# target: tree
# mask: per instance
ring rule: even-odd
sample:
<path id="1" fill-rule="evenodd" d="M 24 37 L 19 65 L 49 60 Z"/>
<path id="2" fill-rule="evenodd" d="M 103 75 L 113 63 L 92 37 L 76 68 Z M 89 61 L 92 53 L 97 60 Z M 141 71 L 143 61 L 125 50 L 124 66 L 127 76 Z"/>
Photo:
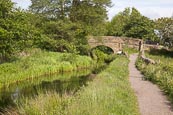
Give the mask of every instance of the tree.
<path id="1" fill-rule="evenodd" d="M 156 38 L 156 36 L 154 32 L 154 22 L 148 18 L 144 16 L 142 16 L 138 10 L 134 8 L 133 7 L 130 15 L 129 20 L 126 24 L 124 28 L 125 36 L 129 37 L 138 38 L 146 40 L 155 40 Z"/>
<path id="2" fill-rule="evenodd" d="M 66 20 L 59 20 L 57 21 L 49 21 L 45 22 L 45 23 L 43 27 L 44 33 L 51 39 L 49 43 L 49 48 L 52 48 L 47 50 L 49 50 L 63 52 L 65 51 L 70 52 L 74 52 L 72 51 L 76 49 L 73 46 L 76 39 L 75 40 L 76 33 L 76 29 L 78 29 L 78 28 L 75 24 L 68 20 L 64 21 Z M 46 42 L 48 42 L 47 40 Z"/>
<path id="3" fill-rule="evenodd" d="M 170 47 L 172 47 L 173 45 L 173 18 L 160 18 L 155 21 L 157 25 L 156 28 L 157 32 L 158 30 L 158 35 L 161 41 L 161 43 Z"/>
<path id="4" fill-rule="evenodd" d="M 11 0 L 0 0 L 0 18 L 4 18 L 8 17 L 9 13 L 11 12 L 13 7 L 13 2 L 12 4 Z"/>
<path id="5" fill-rule="evenodd" d="M 4 1 L 0 1 L 0 5 L 2 6 L 2 5 L 4 6 L 0 8 L 0 45 L 0 63 L 4 61 L 7 61 L 17 53 L 25 49 L 26 48 L 37 47 L 39 43 L 43 36 L 42 32 L 31 23 L 30 21 L 33 16 L 33 14 L 31 13 L 25 12 L 21 10 L 15 9 L 13 8 L 13 4 L 10 0 L 6 0 Z"/>
<path id="6" fill-rule="evenodd" d="M 106 8 L 110 6 L 111 3 L 110 0 L 50 0 L 31 0 L 32 4 L 30 7 L 30 9 L 34 14 L 38 14 L 44 16 L 46 20 L 42 26 L 39 28 L 42 28 L 45 34 L 50 38 L 49 40 L 44 42 L 44 44 L 47 42 L 49 47 L 46 46 L 46 49 L 54 49 L 54 51 L 69 51 L 69 49 L 76 49 L 72 47 L 74 44 L 81 54 L 87 54 L 86 51 L 88 51 L 88 47 L 87 38 L 86 36 L 91 35 L 104 35 L 106 31 L 106 27 L 105 29 L 106 24 L 105 22 L 107 18 L 107 10 Z"/>
<path id="7" fill-rule="evenodd" d="M 105 21 L 107 18 L 107 9 L 105 9 L 111 5 L 111 4 L 110 0 L 31 0 L 32 4 L 30 7 L 31 11 L 34 13 L 41 14 L 50 19 L 60 19 L 64 20 L 64 18 L 66 18 L 70 20 L 74 23 L 79 23 L 84 26 L 83 27 L 85 30 L 87 34 L 94 34 L 98 33 L 99 34 L 104 32 L 105 30 L 106 29 L 102 29 L 102 31 L 97 30 L 102 28 L 100 27 L 104 25 L 105 25 Z"/>
<path id="8" fill-rule="evenodd" d="M 137 9 L 133 8 L 132 9 L 128 8 L 127 8 L 122 12 L 121 12 L 112 19 L 108 27 L 110 28 L 109 31 L 108 35 L 123 36 L 131 37 L 135 38 L 151 40 L 156 40 L 157 38 L 156 34 L 154 32 L 154 25 L 155 27 L 154 21 L 153 21 L 146 17 L 140 14 L 140 13 Z"/>
<path id="9" fill-rule="evenodd" d="M 41 14 L 47 17 L 48 18 L 59 19 L 63 19 L 68 16 L 70 10 L 71 0 L 31 0 L 32 5 L 30 6 L 30 10 L 35 13 Z"/>
<path id="10" fill-rule="evenodd" d="M 107 35 L 118 36 L 124 36 L 125 31 L 124 33 L 124 27 L 128 21 L 130 16 L 130 8 L 126 8 L 123 12 L 121 12 L 114 16 L 112 20 L 109 22 L 108 23 L 107 28 L 108 32 Z"/>
<path id="11" fill-rule="evenodd" d="M 104 33 L 105 30 L 103 29 L 100 31 L 100 29 L 105 27 L 105 22 L 107 18 L 107 10 L 106 8 L 111 6 L 111 1 L 109 0 L 89 0 L 85 1 L 79 0 L 73 0 L 73 3 L 71 9 L 70 16 L 70 20 L 73 22 L 77 22 L 81 23 L 84 27 L 86 31 L 87 34 L 97 35 L 103 33 Z"/>

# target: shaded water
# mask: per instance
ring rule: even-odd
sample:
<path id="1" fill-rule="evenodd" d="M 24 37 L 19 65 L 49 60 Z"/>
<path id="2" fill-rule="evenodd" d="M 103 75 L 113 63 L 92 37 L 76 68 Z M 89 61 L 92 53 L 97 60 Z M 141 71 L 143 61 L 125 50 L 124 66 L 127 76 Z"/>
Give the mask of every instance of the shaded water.
<path id="1" fill-rule="evenodd" d="M 65 93 L 71 95 L 72 95 L 80 89 L 80 87 L 85 86 L 86 86 L 88 81 L 92 81 L 93 77 L 90 76 L 90 71 L 85 70 L 85 71 L 76 72 L 70 73 L 59 74 L 51 75 L 47 76 L 49 75 L 42 76 L 36 79 L 33 79 L 27 80 L 21 83 L 15 84 L 11 84 L 8 88 L 4 86 L 0 91 L 0 107 L 3 111 L 3 108 L 5 108 L 9 106 L 11 107 L 15 106 L 15 103 L 22 98 L 29 97 L 33 98 L 40 94 L 41 93 L 45 93 L 49 91 L 57 92 L 60 96 L 64 94 Z"/>

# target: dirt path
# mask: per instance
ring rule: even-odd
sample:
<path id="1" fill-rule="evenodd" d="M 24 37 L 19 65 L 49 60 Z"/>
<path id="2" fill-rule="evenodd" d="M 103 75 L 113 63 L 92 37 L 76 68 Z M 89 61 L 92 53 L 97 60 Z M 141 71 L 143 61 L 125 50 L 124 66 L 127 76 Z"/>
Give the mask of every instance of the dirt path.
<path id="1" fill-rule="evenodd" d="M 148 81 L 146 81 L 142 80 L 143 75 L 137 70 L 135 66 L 135 62 L 137 57 L 137 54 L 134 54 L 130 55 L 130 65 L 129 63 L 130 79 L 131 85 L 134 90 L 136 95 L 138 99 L 139 106 L 141 115 L 173 115 L 173 110 L 172 112 L 171 107 L 169 101 L 167 101 L 166 96 L 164 96 L 161 90 L 155 85 Z"/>

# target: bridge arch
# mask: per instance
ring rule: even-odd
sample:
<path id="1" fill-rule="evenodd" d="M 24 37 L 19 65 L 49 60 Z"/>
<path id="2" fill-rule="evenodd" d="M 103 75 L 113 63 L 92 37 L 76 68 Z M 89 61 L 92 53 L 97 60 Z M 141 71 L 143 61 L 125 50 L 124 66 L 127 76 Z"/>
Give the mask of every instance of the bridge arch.
<path id="1" fill-rule="evenodd" d="M 112 49 L 113 49 L 114 53 L 118 53 L 116 52 L 121 51 L 123 50 L 123 46 L 127 46 L 131 48 L 134 48 L 140 51 L 144 50 L 143 49 L 143 40 L 134 38 L 123 37 L 107 36 L 89 36 L 88 39 L 88 43 L 90 46 L 92 48 L 102 45 L 109 47 Z"/>
<path id="2" fill-rule="evenodd" d="M 122 50 L 122 46 L 123 40 L 119 38 L 114 39 L 116 38 L 112 36 L 107 36 L 105 37 L 96 37 L 98 38 L 94 37 L 90 37 L 88 40 L 88 42 L 91 48 L 92 49 L 98 46 L 104 46 L 108 47 L 112 49 L 114 53 L 116 53 L 121 50 Z"/>
<path id="3" fill-rule="evenodd" d="M 103 45 L 98 45 L 98 46 L 91 48 L 91 52 L 96 49 L 98 49 L 103 52 L 107 54 L 111 54 L 115 52 L 114 51 L 111 47 Z"/>

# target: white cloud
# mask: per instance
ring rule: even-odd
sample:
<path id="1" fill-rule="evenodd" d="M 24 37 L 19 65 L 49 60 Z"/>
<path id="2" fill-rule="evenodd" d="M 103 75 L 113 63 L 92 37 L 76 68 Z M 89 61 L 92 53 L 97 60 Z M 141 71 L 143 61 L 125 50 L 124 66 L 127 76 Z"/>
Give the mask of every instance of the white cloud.
<path id="1" fill-rule="evenodd" d="M 112 0 L 112 3 L 115 5 L 110 9 L 109 10 L 108 15 L 110 20 L 113 16 L 114 16 L 119 12 L 124 10 L 124 8 L 129 7 L 134 7 L 138 9 L 143 15 L 148 17 L 152 19 L 158 18 L 161 17 L 170 17 L 173 13 L 173 0 L 149 0 L 151 1 L 147 0 L 148 1 L 140 0 Z"/>
<path id="2" fill-rule="evenodd" d="M 22 9 L 26 9 L 30 6 L 28 5 L 31 5 L 31 1 L 29 0 L 12 0 L 12 2 L 17 3 L 16 6 L 19 7 L 24 8 Z"/>

